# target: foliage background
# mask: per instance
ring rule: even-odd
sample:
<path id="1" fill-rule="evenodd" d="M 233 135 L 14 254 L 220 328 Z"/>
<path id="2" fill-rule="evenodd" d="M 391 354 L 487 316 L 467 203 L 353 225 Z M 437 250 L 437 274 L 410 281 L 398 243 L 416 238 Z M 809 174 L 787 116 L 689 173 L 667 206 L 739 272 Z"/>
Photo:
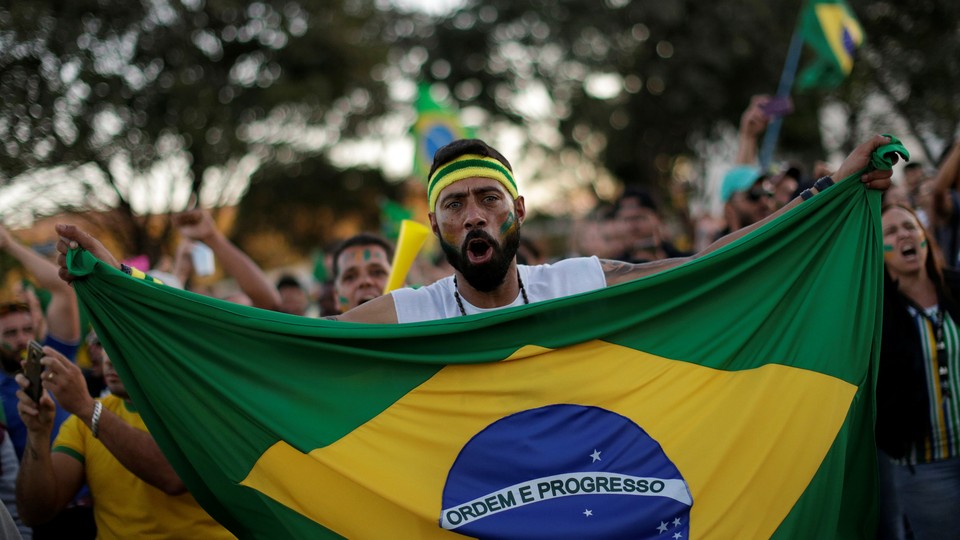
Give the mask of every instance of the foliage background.
<path id="1" fill-rule="evenodd" d="M 425 3 L 378 0 L 76 0 L 37 0 L 0 5 L 0 191 L 7 225 L 67 211 L 82 216 L 114 234 L 122 253 L 160 255 L 174 240 L 167 220 L 155 218 L 197 202 L 214 208 L 239 205 L 233 237 L 262 264 L 270 264 L 271 249 L 255 249 L 257 233 L 285 239 L 287 249 L 304 253 L 345 233 L 345 228 L 376 229 L 381 197 L 400 199 L 410 138 L 416 81 L 432 82 L 434 95 L 458 107 L 480 136 L 508 149 L 527 191 L 553 194 L 538 210 L 545 217 L 582 212 L 599 199 L 611 199 L 622 184 L 646 184 L 665 198 L 678 195 L 707 201 L 717 164 L 731 157 L 730 138 L 751 94 L 774 92 L 801 4 L 799 0 L 632 2 L 625 0 L 496 0 L 462 3 L 438 14 Z M 867 39 L 850 78 L 840 88 L 794 96 L 796 112 L 784 122 L 777 159 L 805 163 L 842 153 L 868 133 L 893 131 L 914 142 L 913 155 L 929 166 L 956 136 L 960 112 L 960 5 L 944 0 L 921 0 L 907 4 L 870 0 L 851 0 Z"/>

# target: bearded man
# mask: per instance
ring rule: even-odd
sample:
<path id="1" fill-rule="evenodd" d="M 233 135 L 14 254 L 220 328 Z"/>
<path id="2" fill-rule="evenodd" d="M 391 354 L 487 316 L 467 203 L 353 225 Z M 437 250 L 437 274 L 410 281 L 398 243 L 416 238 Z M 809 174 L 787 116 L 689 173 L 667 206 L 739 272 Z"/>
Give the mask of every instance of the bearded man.
<path id="1" fill-rule="evenodd" d="M 796 206 L 833 182 L 828 177 L 766 219 L 730 234 L 695 255 L 638 264 L 588 257 L 570 258 L 550 265 L 528 266 L 518 264 L 516 258 L 521 226 L 526 216 L 525 200 L 518 193 L 511 165 L 500 152 L 479 139 L 453 141 L 436 152 L 428 181 L 428 197 L 430 225 L 455 271 L 453 275 L 418 289 L 400 289 L 374 299 L 331 319 L 342 321 L 385 324 L 424 321 L 461 316 L 580 293 L 633 280 L 671 268 L 719 249 Z M 74 278 L 66 268 L 66 253 L 70 248 L 83 247 L 105 263 L 121 268 L 114 257 L 92 236 L 71 226 L 57 225 L 61 240 L 58 245 L 61 278 L 69 282 Z M 843 179 L 865 168 L 873 151 L 891 140 L 884 136 L 876 136 L 854 149 L 833 177 Z M 884 190 L 890 186 L 891 171 L 875 170 L 862 175 L 860 179 L 868 188 Z"/>
<path id="2" fill-rule="evenodd" d="M 428 202 L 430 210 L 430 225 L 455 273 L 428 286 L 417 289 L 402 289 L 392 292 L 397 322 L 403 323 L 454 317 L 580 293 L 605 286 L 604 272 L 597 257 L 568 259 L 552 265 L 527 266 L 518 264 L 515 256 L 520 244 L 520 229 L 526 215 L 524 199 L 518 193 L 509 162 L 498 151 L 480 140 L 460 140 L 443 147 L 436 153 L 428 185 Z"/>

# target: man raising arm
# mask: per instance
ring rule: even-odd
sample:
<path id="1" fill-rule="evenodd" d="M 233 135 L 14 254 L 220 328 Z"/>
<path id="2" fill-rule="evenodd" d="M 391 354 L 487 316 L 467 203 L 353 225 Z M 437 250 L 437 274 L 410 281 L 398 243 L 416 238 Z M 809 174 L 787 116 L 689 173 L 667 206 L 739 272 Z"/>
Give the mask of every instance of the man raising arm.
<path id="1" fill-rule="evenodd" d="M 220 232 L 209 212 L 203 209 L 194 209 L 175 215 L 172 220 L 183 236 L 191 240 L 202 242 L 209 246 L 228 274 L 236 280 L 240 288 L 251 300 L 255 307 L 278 311 L 281 303 L 280 294 L 256 263 Z"/>

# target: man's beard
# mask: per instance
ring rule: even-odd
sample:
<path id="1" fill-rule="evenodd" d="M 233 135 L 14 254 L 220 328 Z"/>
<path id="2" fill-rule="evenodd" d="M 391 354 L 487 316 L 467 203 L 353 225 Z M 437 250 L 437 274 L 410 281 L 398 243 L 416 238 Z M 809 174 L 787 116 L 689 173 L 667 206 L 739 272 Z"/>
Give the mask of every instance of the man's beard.
<path id="1" fill-rule="evenodd" d="M 520 237 L 519 226 L 506 233 L 502 247 L 490 234 L 480 230 L 469 231 L 460 250 L 440 239 L 441 246 L 450 265 L 462 274 L 472 288 L 482 292 L 491 292 L 504 282 L 506 274 L 518 250 Z M 470 263 L 467 251 L 471 241 L 476 239 L 483 240 L 488 243 L 493 251 L 493 255 L 488 262 L 480 264 Z"/>

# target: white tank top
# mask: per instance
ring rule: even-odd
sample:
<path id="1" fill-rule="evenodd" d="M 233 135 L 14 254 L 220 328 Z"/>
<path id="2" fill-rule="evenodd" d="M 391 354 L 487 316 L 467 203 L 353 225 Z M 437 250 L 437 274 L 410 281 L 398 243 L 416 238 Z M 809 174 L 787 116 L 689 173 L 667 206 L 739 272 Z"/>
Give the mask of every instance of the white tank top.
<path id="1" fill-rule="evenodd" d="M 556 263 L 534 266 L 518 265 L 518 269 L 530 302 L 542 301 L 599 289 L 606 286 L 605 278 L 599 259 L 594 256 L 565 259 Z M 454 295 L 453 275 L 450 275 L 432 284 L 418 289 L 406 288 L 396 290 L 392 292 L 399 323 L 427 321 L 462 316 Z M 487 309 L 475 307 L 460 296 L 467 315 L 486 312 L 524 304 L 522 294 L 518 294 L 517 298 L 511 303 L 505 306 Z"/>

